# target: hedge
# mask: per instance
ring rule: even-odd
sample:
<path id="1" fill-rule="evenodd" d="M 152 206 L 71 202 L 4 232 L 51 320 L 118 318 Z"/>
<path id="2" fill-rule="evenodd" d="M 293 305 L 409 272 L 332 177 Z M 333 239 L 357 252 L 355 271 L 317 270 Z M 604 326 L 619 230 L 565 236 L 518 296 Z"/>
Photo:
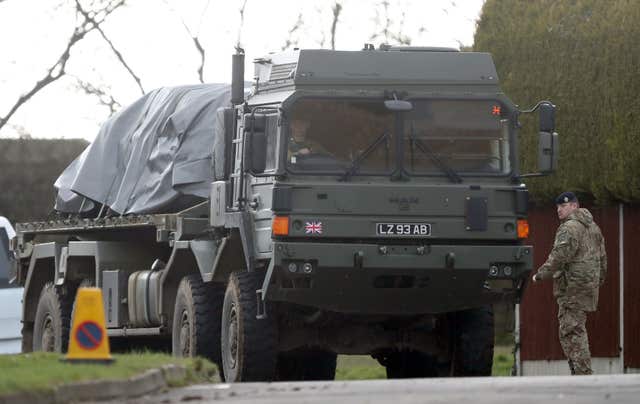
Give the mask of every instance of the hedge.
<path id="1" fill-rule="evenodd" d="M 36 221 L 46 220 L 53 209 L 56 193 L 53 183 L 62 172 L 83 150 L 88 144 L 85 140 L 75 139 L 0 139 L 0 216 L 6 216 L 11 222 Z"/>
<path id="2" fill-rule="evenodd" d="M 557 107 L 557 130 L 561 137 L 561 151 L 559 169 L 553 176 L 527 181 L 534 200 L 547 201 L 562 190 L 572 190 L 594 199 L 596 203 L 604 205 L 615 201 L 640 202 L 640 5 L 638 0 L 487 0 L 483 7 L 474 40 L 474 51 L 492 52 L 504 92 L 524 109 L 543 99 L 550 99 Z M 536 163 L 537 116 L 521 118 L 524 127 L 520 134 L 520 150 L 524 171 L 534 171 Z"/>

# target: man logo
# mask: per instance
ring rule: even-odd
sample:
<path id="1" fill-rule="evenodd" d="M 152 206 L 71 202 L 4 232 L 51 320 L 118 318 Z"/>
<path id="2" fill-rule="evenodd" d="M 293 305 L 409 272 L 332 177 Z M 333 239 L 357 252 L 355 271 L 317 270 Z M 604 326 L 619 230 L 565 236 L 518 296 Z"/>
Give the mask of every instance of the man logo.
<path id="1" fill-rule="evenodd" d="M 401 211 L 409 211 L 410 209 L 410 205 L 413 204 L 418 204 L 419 202 L 419 198 L 411 196 L 407 197 L 392 196 L 389 200 L 390 203 L 394 203 L 398 205 L 398 209 Z"/>

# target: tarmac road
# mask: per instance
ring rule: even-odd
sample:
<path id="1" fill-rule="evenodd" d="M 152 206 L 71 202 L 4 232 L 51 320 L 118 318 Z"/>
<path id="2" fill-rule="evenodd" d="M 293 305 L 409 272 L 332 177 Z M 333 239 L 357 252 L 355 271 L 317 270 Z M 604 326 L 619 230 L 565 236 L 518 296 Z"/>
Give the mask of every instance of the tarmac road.
<path id="1" fill-rule="evenodd" d="M 271 403 L 350 403 L 391 403 L 395 404 L 416 403 L 442 403 L 453 404 L 471 402 L 475 404 L 518 403 L 574 403 L 587 404 L 594 403 L 637 404 L 640 400 L 640 375 L 611 375 L 575 377 L 567 376 L 511 377 L 436 379 L 426 379 L 319 382 L 255 383 L 197 385 L 125 401 L 134 404 L 206 403 L 221 402 L 254 404 Z"/>

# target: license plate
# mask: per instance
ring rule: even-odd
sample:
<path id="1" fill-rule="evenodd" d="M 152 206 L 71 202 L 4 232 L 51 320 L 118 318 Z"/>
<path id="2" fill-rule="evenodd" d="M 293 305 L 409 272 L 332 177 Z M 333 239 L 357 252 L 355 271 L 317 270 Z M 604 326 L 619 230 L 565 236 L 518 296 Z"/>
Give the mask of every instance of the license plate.
<path id="1" fill-rule="evenodd" d="M 377 235 L 382 236 L 431 236 L 431 224 L 427 223 L 376 223 L 376 231 Z"/>

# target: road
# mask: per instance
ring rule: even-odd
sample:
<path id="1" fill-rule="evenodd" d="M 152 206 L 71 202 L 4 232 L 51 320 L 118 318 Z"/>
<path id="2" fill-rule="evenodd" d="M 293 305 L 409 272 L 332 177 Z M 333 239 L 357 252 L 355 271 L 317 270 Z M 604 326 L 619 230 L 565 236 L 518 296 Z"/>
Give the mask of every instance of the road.
<path id="1" fill-rule="evenodd" d="M 574 403 L 584 404 L 609 402 L 619 404 L 638 403 L 640 392 L 640 375 L 611 375 L 572 377 L 568 376 L 470 378 L 444 379 L 375 380 L 365 381 L 259 383 L 197 385 L 129 400 L 130 404 L 173 403 L 196 403 L 225 402 L 241 404 L 302 403 L 392 403 L 396 404 L 415 403 L 458 403 L 471 402 L 478 404 L 516 403 L 520 404 L 533 403 Z"/>

